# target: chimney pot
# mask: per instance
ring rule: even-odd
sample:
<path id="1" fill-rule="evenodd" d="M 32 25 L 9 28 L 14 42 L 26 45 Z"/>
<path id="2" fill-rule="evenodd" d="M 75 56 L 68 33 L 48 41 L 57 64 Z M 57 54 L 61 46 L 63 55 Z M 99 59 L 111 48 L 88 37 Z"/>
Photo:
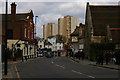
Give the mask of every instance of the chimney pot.
<path id="1" fill-rule="evenodd" d="M 14 1 L 11 5 L 11 14 L 16 14 L 16 6 L 17 6 Z"/>

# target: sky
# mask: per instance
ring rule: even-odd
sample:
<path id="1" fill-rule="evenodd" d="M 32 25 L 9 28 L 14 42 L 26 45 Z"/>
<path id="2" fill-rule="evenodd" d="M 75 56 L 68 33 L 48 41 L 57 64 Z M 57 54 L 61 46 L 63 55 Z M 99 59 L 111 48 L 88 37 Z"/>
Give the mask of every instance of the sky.
<path id="1" fill-rule="evenodd" d="M 85 23 L 85 19 L 86 7 L 86 3 L 88 2 L 92 5 L 118 5 L 119 0 L 65 0 L 67 1 L 63 0 L 23 0 L 25 1 L 21 0 L 7 0 L 9 1 L 8 6 L 9 6 L 8 8 L 9 14 L 11 9 L 10 6 L 10 5 L 12 2 L 16 2 L 17 5 L 16 10 L 17 8 L 17 13 L 25 13 L 29 12 L 30 9 L 33 10 L 34 16 L 38 16 L 37 20 L 36 29 L 37 34 L 36 34 L 37 36 L 42 38 L 43 36 L 43 25 L 52 22 L 50 23 L 54 23 L 58 24 L 58 18 L 62 18 L 67 15 L 74 16 L 72 17 L 77 17 L 81 20 L 78 22 L 83 23 Z M 3 1 L 1 0 L 0 5 L 0 14 L 5 12 L 5 0 Z M 34 19 L 35 21 L 35 18 Z"/>

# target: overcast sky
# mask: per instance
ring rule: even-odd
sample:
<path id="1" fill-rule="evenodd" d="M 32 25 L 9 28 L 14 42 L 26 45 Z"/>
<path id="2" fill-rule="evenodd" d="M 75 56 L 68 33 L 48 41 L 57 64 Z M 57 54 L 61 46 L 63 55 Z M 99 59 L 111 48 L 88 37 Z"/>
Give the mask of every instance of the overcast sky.
<path id="1" fill-rule="evenodd" d="M 80 21 L 78 22 L 84 23 L 85 21 L 85 16 L 86 6 L 86 2 L 90 2 L 90 4 L 99 5 L 110 5 L 115 4 L 113 5 L 118 5 L 118 1 L 120 0 L 97 0 L 97 2 L 94 1 L 96 0 L 92 0 L 92 2 L 89 1 L 91 0 L 80 1 L 82 0 L 70 0 L 69 2 L 66 0 L 66 2 L 61 0 L 61 3 L 60 0 L 57 3 L 57 0 L 54 0 L 54 3 L 53 0 L 51 1 L 53 2 L 49 2 L 52 0 L 47 0 L 41 1 L 43 0 L 36 0 L 36 3 L 35 1 L 34 3 L 35 0 L 23 0 L 26 2 L 24 2 L 21 0 L 10 0 L 9 4 L 8 2 L 9 8 L 9 14 L 11 9 L 10 8 L 11 1 L 12 2 L 16 2 L 17 6 L 17 13 L 24 13 L 29 12 L 30 9 L 32 9 L 34 14 L 34 16 L 38 16 L 37 21 L 37 36 L 42 37 L 43 34 L 42 25 L 46 24 L 50 22 L 54 23 L 58 23 L 58 18 L 62 18 L 64 16 L 69 15 L 71 16 L 80 18 Z M 4 13 L 5 11 L 5 3 L 3 2 L 1 3 L 0 4 L 0 13 Z"/>

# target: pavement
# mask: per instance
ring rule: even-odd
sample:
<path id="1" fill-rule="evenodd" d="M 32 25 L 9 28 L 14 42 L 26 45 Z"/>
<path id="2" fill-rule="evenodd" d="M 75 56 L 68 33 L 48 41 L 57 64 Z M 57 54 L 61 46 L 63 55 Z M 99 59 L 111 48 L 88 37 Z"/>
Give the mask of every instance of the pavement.
<path id="1" fill-rule="evenodd" d="M 118 65 L 110 63 L 109 63 L 107 66 L 104 62 L 103 65 L 96 64 L 96 62 L 94 61 L 86 60 L 88 59 L 81 60 L 74 58 L 71 57 L 72 60 L 78 63 L 82 64 L 95 66 L 100 67 L 111 69 L 118 70 L 120 70 L 120 65 Z"/>
<path id="2" fill-rule="evenodd" d="M 13 61 L 9 61 L 8 64 L 8 71 L 7 75 L 4 75 L 4 70 L 2 70 L 2 79 L 1 80 L 11 79 L 15 78 L 19 78 L 17 76 L 17 72 L 19 72 L 16 68 L 16 64 L 23 63 L 24 62 L 28 62 L 32 60 L 36 60 L 34 58 L 33 59 L 29 59 L 26 61 L 25 59 L 22 63 L 22 60 Z M 2 63 L 2 68 L 4 65 L 4 63 Z"/>
<path id="3" fill-rule="evenodd" d="M 4 75 L 4 70 L 2 70 L 2 80 L 11 79 L 11 78 L 15 78 L 17 74 L 16 75 L 15 65 L 16 63 L 20 63 L 22 61 L 9 61 L 8 64 L 8 71 L 7 75 Z M 4 66 L 4 63 L 1 64 Z"/>
<path id="4" fill-rule="evenodd" d="M 120 65 L 110 64 L 106 65 L 105 63 L 102 65 L 97 65 L 96 62 L 87 60 L 85 59 L 86 60 L 81 60 L 70 57 L 68 57 L 68 58 L 77 63 L 84 65 L 88 65 L 100 67 L 111 69 L 118 70 L 120 70 Z M 8 64 L 8 74 L 6 75 L 3 74 L 2 76 L 2 80 L 4 80 L 8 78 L 17 78 L 17 72 L 18 72 L 15 67 L 17 67 L 15 65 L 20 63 L 24 63 L 20 60 L 18 61 L 10 61 Z M 24 62 L 28 62 L 29 61 L 39 59 L 37 58 L 33 59 L 28 59 L 28 61 L 24 61 Z M 3 70 L 2 73 L 4 72 Z"/>

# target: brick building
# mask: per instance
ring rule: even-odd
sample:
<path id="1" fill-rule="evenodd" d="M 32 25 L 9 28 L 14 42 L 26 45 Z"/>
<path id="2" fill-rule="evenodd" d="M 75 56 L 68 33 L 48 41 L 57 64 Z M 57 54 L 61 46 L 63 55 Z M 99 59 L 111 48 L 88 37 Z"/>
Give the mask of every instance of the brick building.
<path id="1" fill-rule="evenodd" d="M 26 53 L 27 55 L 31 53 L 29 50 L 31 50 L 28 48 L 31 48 L 32 51 L 32 54 L 34 50 L 33 51 L 32 49 L 34 49 L 34 46 L 33 44 L 35 40 L 34 39 L 34 24 L 33 20 L 34 14 L 33 16 L 33 11 L 31 10 L 27 13 L 16 13 L 16 6 L 18 6 L 14 3 L 12 3 L 11 6 L 11 14 L 8 14 L 7 17 L 7 24 L 8 22 L 7 26 L 8 24 L 7 35 L 7 44 L 8 42 L 7 47 L 10 47 L 8 48 L 12 49 L 14 45 L 17 49 L 19 43 L 19 46 L 23 51 L 24 56 Z M 5 26 L 5 16 L 7 15 L 3 14 L 0 14 L 2 18 L 1 17 L 2 21 L 2 41 L 0 41 L 4 47 L 5 43 L 6 35 L 5 32 L 6 34 L 5 29 L 6 31 Z"/>

